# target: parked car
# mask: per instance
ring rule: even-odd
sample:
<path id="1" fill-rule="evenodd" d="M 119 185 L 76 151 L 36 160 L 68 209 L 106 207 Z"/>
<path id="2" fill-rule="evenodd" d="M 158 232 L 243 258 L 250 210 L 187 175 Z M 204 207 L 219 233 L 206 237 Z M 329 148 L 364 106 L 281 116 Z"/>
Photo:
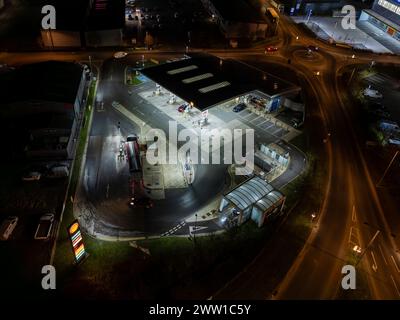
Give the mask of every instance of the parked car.
<path id="1" fill-rule="evenodd" d="M 8 240 L 15 228 L 18 222 L 18 217 L 14 216 L 10 216 L 5 220 L 4 220 L 0 227 L 0 240 L 4 240 L 2 241 Z"/>
<path id="2" fill-rule="evenodd" d="M 178 107 L 178 112 L 182 113 L 183 112 L 185 111 L 188 105 L 186 104 L 184 104 Z"/>
<path id="3" fill-rule="evenodd" d="M 41 216 L 41 217 L 38 224 L 34 237 L 35 240 L 45 240 L 49 238 L 50 236 L 54 221 L 54 214 L 52 213 L 48 213 Z"/>
<path id="4" fill-rule="evenodd" d="M 41 179 L 41 173 L 36 171 L 31 171 L 33 172 L 30 172 L 23 176 L 22 179 L 24 181 L 37 181 Z"/>
<path id="5" fill-rule="evenodd" d="M 292 118 L 291 120 L 291 124 L 294 128 L 298 128 L 300 124 L 301 123 L 299 119 L 295 118 Z"/>
<path id="6" fill-rule="evenodd" d="M 49 179 L 56 178 L 65 178 L 69 176 L 69 171 L 68 166 L 60 164 L 59 164 L 52 166 L 46 176 L 46 178 L 51 178 Z"/>
<path id="7" fill-rule="evenodd" d="M 141 197 L 139 198 L 132 197 L 130 202 L 130 206 L 132 207 L 136 207 L 151 208 L 153 207 L 153 203 L 152 202 L 149 198 L 145 197 Z"/>
<path id="8" fill-rule="evenodd" d="M 369 87 L 365 89 L 363 93 L 365 97 L 366 96 L 372 98 L 378 99 L 383 98 L 383 95 L 377 90 L 373 89 L 370 87 Z"/>
<path id="9" fill-rule="evenodd" d="M 233 108 L 233 112 L 239 112 L 245 109 L 246 109 L 246 105 L 243 103 L 241 103 L 237 105 Z"/>
<path id="10" fill-rule="evenodd" d="M 118 59 L 126 57 L 128 53 L 126 52 L 117 52 L 114 54 L 114 58 Z"/>
<path id="11" fill-rule="evenodd" d="M 307 48 L 308 50 L 313 51 L 317 51 L 320 49 L 318 47 L 313 45 L 309 45 Z"/>
<path id="12" fill-rule="evenodd" d="M 266 52 L 274 52 L 278 50 L 278 47 L 274 46 L 269 46 L 265 48 Z"/>

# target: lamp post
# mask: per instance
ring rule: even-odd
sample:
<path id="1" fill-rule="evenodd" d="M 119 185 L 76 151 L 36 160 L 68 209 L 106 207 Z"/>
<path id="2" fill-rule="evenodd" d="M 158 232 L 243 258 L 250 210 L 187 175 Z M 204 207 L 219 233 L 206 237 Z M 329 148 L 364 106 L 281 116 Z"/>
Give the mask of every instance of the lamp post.
<path id="1" fill-rule="evenodd" d="M 197 212 L 195 215 L 195 221 L 194 230 L 192 231 L 194 231 L 193 235 L 193 239 L 194 243 L 196 243 L 195 232 L 197 228 Z"/>

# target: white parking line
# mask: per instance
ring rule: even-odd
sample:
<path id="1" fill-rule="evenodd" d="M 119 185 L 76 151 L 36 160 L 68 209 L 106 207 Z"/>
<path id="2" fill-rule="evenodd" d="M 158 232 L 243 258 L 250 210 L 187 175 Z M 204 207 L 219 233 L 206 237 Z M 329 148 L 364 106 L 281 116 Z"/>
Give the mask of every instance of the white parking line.
<path id="1" fill-rule="evenodd" d="M 266 120 L 264 121 L 257 125 L 260 127 L 268 121 Z"/>
<path id="2" fill-rule="evenodd" d="M 384 261 L 386 265 L 388 265 L 387 261 L 385 257 L 382 249 L 380 245 L 378 245 L 380 251 Z"/>
<path id="3" fill-rule="evenodd" d="M 270 125 L 265 128 L 265 130 L 269 129 L 271 127 L 275 125 L 272 123 Z"/>

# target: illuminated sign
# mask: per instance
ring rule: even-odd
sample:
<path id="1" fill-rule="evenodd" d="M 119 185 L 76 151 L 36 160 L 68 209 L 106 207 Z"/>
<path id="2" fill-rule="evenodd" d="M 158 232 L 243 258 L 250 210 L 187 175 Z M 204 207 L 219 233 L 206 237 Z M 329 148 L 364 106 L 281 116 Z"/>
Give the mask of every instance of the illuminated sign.
<path id="1" fill-rule="evenodd" d="M 84 245 L 82 237 L 78 220 L 75 220 L 68 228 L 68 234 L 70 238 L 74 255 L 75 259 L 77 263 L 81 262 L 87 255 Z"/>

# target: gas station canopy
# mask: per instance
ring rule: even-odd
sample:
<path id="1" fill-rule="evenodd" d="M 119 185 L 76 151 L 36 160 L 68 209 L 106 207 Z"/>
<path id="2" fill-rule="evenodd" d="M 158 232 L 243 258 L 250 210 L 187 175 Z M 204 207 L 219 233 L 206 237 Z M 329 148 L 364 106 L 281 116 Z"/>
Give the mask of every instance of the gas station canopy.
<path id="1" fill-rule="evenodd" d="M 203 111 L 214 106 L 251 92 L 257 90 L 262 92 L 271 98 L 288 93 L 299 91 L 301 89 L 288 82 L 277 77 L 234 60 L 228 59 L 224 60 L 212 55 L 201 53 L 191 53 L 188 58 L 143 69 L 141 72 L 147 77 L 182 99 L 190 103 L 196 108 Z"/>

